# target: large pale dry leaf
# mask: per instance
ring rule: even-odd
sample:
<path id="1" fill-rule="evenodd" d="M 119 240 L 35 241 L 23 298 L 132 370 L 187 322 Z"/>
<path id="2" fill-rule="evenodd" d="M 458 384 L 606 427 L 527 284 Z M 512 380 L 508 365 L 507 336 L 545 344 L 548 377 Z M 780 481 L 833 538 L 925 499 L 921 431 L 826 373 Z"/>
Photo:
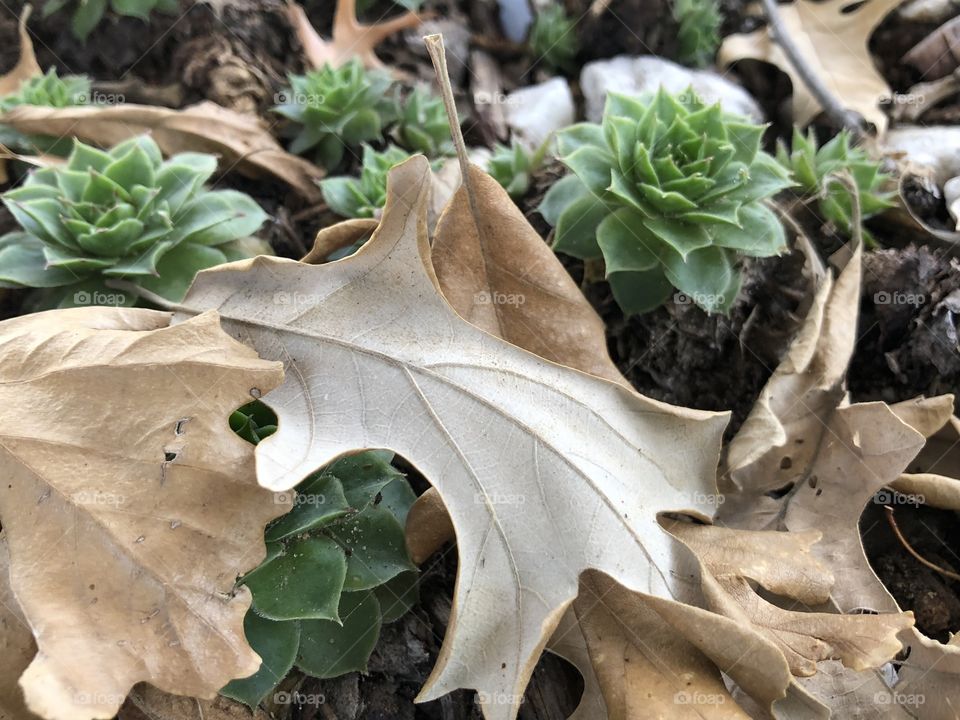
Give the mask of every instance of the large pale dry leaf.
<path id="1" fill-rule="evenodd" d="M 27 24 L 31 11 L 31 5 L 26 5 L 23 9 L 19 18 L 18 33 L 20 45 L 18 62 L 10 71 L 0 77 L 0 96 L 8 95 L 17 91 L 23 81 L 43 73 L 36 59 L 32 42 L 27 28 Z"/>
<path id="2" fill-rule="evenodd" d="M 373 25 L 366 25 L 359 22 L 356 15 L 356 0 L 337 0 L 331 40 L 323 39 L 312 26 L 302 6 L 290 0 L 287 6 L 288 18 L 297 35 L 308 63 L 315 68 L 320 68 L 327 64 L 338 67 L 356 56 L 367 68 L 379 68 L 384 66 L 375 53 L 375 48 L 388 37 L 402 30 L 418 26 L 422 21 L 417 14 L 409 12 Z"/>
<path id="3" fill-rule="evenodd" d="M 286 152 L 279 144 L 259 118 L 238 113 L 208 102 L 202 102 L 179 110 L 155 106 L 128 104 L 58 108 L 20 106 L 0 117 L 0 123 L 6 124 L 23 133 L 77 138 L 106 148 L 133 136 L 149 133 L 167 155 L 183 152 L 204 152 L 218 155 L 222 172 L 235 171 L 252 178 L 270 178 L 284 182 L 305 198 L 318 203 L 322 196 L 316 182 L 324 176 L 324 170 L 304 159 Z"/>
<path id="4" fill-rule="evenodd" d="M 433 264 L 443 295 L 464 319 L 494 335 L 547 359 L 616 382 L 628 384 L 607 354 L 604 324 L 549 247 L 530 225 L 520 210 L 496 181 L 477 167 L 470 165 L 468 179 L 454 195 L 438 221 L 432 249 Z"/>
<path id="5" fill-rule="evenodd" d="M 247 589 L 234 589 L 236 578 L 264 558 L 263 527 L 287 508 L 255 483 L 251 446 L 230 431 L 227 419 L 232 410 L 281 382 L 280 364 L 266 361 L 221 331 L 215 311 L 171 327 L 169 313 L 138 309 L 86 308 L 29 315 L 0 323 L 0 469 L 0 517 L 10 548 L 10 583 L 36 638 L 39 652 L 20 680 L 30 710 L 51 720 L 84 720 L 113 717 L 132 685 L 145 680 L 168 692 L 209 698 L 230 679 L 255 673 L 260 660 L 246 643 L 241 622 L 251 601 Z"/>
<path id="6" fill-rule="evenodd" d="M 32 720 L 37 717 L 29 712 L 24 703 L 23 693 L 17 681 L 33 659 L 36 653 L 36 647 L 31 630 L 10 587 L 9 576 L 9 555 L 5 534 L 0 534 L 0 717 L 4 720 Z"/>
<path id="7" fill-rule="evenodd" d="M 874 672 L 854 672 L 837 661 L 829 660 L 818 664 L 816 675 L 799 679 L 799 683 L 811 693 L 823 699 L 833 712 L 832 717 L 842 720 L 908 720 L 912 717 L 898 701 L 899 695 L 889 687 L 880 673 Z"/>
<path id="8" fill-rule="evenodd" d="M 868 43 L 873 30 L 903 0 L 865 0 L 861 4 L 850 0 L 795 0 L 791 3 L 780 5 L 780 12 L 786 30 L 806 63 L 841 103 L 861 114 L 883 134 L 887 126 L 887 116 L 877 107 L 881 98 L 889 97 L 891 91 L 885 80 L 876 68 L 869 52 Z M 768 26 L 748 34 L 737 34 L 726 37 L 718 53 L 718 64 L 725 66 L 742 59 L 753 59 L 773 63 L 790 76 L 793 89 L 793 117 L 798 125 L 807 125 L 822 109 L 774 38 Z"/>
<path id="9" fill-rule="evenodd" d="M 487 718 L 512 718 L 540 651 L 576 594 L 579 574 L 589 568 L 599 569 L 630 589 L 667 599 L 690 597 L 697 580 L 676 577 L 671 569 L 688 551 L 657 526 L 656 513 L 669 508 L 708 518 L 713 507 L 699 500 L 715 490 L 713 477 L 725 415 L 678 409 L 644 398 L 610 382 L 553 364 L 488 335 L 459 318 L 436 290 L 426 233 L 429 163 L 418 156 L 391 170 L 385 211 L 373 238 L 354 256 L 320 267 L 265 256 L 199 274 L 180 310 L 189 313 L 218 308 L 226 330 L 271 358 L 284 359 L 289 380 L 265 399 L 278 414 L 280 430 L 257 447 L 257 478 L 266 488 L 289 489 L 318 467 L 359 448 L 388 447 L 410 460 L 435 484 L 456 526 L 461 570 L 451 622 L 438 664 L 420 697 L 428 700 L 464 686 L 483 691 Z M 302 302 L 265 305 L 263 300 L 281 293 L 295 294 Z"/>
<path id="10" fill-rule="evenodd" d="M 901 419 L 927 438 L 923 449 L 908 467 L 909 472 L 902 475 L 890 486 L 899 492 L 921 498 L 924 504 L 943 509 L 960 511 L 960 420 L 953 415 L 954 395 L 943 395 L 932 398 L 922 398 L 895 404 L 891 408 Z"/>

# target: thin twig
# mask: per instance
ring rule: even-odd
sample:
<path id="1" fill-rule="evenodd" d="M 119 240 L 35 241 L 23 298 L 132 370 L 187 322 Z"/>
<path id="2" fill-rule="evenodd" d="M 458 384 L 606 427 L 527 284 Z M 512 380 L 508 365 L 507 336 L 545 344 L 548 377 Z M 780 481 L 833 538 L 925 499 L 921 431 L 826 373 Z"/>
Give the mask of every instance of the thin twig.
<path id="1" fill-rule="evenodd" d="M 901 532 L 895 520 L 893 508 L 889 506 L 885 506 L 886 515 L 889 523 L 894 533 L 905 549 L 919 562 L 925 566 L 939 573 L 956 581 L 960 581 L 960 575 L 954 572 L 940 567 L 924 558 L 913 549 Z"/>
<path id="2" fill-rule="evenodd" d="M 837 124 L 848 129 L 859 143 L 865 138 L 864 121 L 858 114 L 848 109 L 831 92 L 803 56 L 787 30 L 779 10 L 776 0 L 762 0 L 767 16 L 773 38 L 779 45 L 801 79 L 827 115 Z"/>

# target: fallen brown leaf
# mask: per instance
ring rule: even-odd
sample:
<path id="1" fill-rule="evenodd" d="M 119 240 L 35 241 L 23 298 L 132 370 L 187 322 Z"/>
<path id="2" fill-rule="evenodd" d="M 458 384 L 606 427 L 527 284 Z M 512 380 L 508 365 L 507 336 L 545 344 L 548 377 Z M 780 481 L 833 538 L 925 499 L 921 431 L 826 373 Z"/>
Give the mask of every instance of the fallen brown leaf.
<path id="1" fill-rule="evenodd" d="M 230 431 L 227 419 L 232 410 L 279 383 L 282 371 L 222 332 L 215 312 L 169 327 L 170 313 L 97 307 L 27 315 L 0 323 L 0 415 L 0 462 L 5 480 L 0 487 L 0 519 L 10 548 L 10 583 L 40 649 L 20 680 L 29 709 L 48 720 L 80 720 L 114 716 L 132 685 L 145 680 L 170 693 L 211 698 L 228 680 L 256 672 L 260 660 L 245 641 L 242 622 L 251 600 L 247 589 L 234 587 L 236 578 L 264 558 L 263 527 L 288 508 L 255 484 L 251 446 Z"/>
<path id="2" fill-rule="evenodd" d="M 36 59 L 33 44 L 27 28 L 27 23 L 33 7 L 28 4 L 23 7 L 19 20 L 18 31 L 20 46 L 18 62 L 8 73 L 0 76 L 0 97 L 17 91 L 24 80 L 43 73 Z"/>
<path id="3" fill-rule="evenodd" d="M 200 274 L 181 306 L 184 314 L 218 307 L 225 328 L 271 357 L 284 358 L 291 379 L 264 399 L 278 414 L 279 431 L 257 446 L 257 477 L 266 488 L 289 488 L 334 457 L 365 447 L 389 447 L 418 466 L 437 488 L 455 525 L 461 562 L 453 615 L 438 665 L 419 698 L 431 699 L 463 686 L 483 692 L 488 719 L 512 718 L 539 653 L 575 595 L 580 571 L 593 566 L 630 588 L 669 599 L 687 597 L 692 586 L 672 572 L 674 560 L 687 552 L 657 525 L 656 512 L 681 508 L 701 518 L 713 511 L 696 493 L 711 494 L 724 416 L 670 407 L 647 399 L 616 384 L 545 361 L 489 335 L 460 319 L 439 295 L 433 282 L 426 228 L 430 167 L 423 157 L 414 157 L 390 171 L 387 204 L 375 235 L 354 256 L 319 267 L 265 256 Z M 305 300 L 264 307 L 263 300 L 285 291 Z"/>
<path id="4" fill-rule="evenodd" d="M 960 63 L 960 17 L 955 17 L 941 25 L 917 44 L 905 54 L 902 61 L 920 71 L 923 80 L 935 80 L 946 76 L 954 72 Z"/>
<path id="5" fill-rule="evenodd" d="M 37 648 L 30 628 L 10 587 L 9 568 L 9 555 L 5 534 L 0 533 L 0 716 L 6 720 L 35 720 L 36 716 L 29 712 L 25 705 L 22 691 L 18 684 L 18 680 L 35 656 Z"/>
<path id="6" fill-rule="evenodd" d="M 167 155 L 185 152 L 204 152 L 219 156 L 221 173 L 236 171 L 243 175 L 257 179 L 268 178 L 284 182 L 308 201 L 319 202 L 322 196 L 316 182 L 324 176 L 323 170 L 304 159 L 286 152 L 269 132 L 261 119 L 226 109 L 209 102 L 202 102 L 179 110 L 154 106 L 128 104 L 58 108 L 20 106 L 0 117 L 0 121 L 23 133 L 76 138 L 103 147 L 109 147 L 133 136 L 149 133 Z"/>
<path id="7" fill-rule="evenodd" d="M 888 124 L 887 117 L 878 107 L 879 99 L 890 96 L 891 90 L 876 68 L 867 45 L 874 28 L 903 0 L 869 0 L 854 6 L 847 0 L 795 0 L 779 7 L 786 29 L 806 63 L 845 106 L 860 113 L 883 134 Z M 726 37 L 718 53 L 718 64 L 723 67 L 743 59 L 756 59 L 774 64 L 790 76 L 793 89 L 793 118 L 798 125 L 807 125 L 822 109 L 772 35 L 768 26 L 747 34 L 735 34 Z"/>
<path id="8" fill-rule="evenodd" d="M 321 68 L 326 64 L 338 67 L 356 56 L 367 68 L 379 68 L 384 66 L 375 53 L 375 48 L 388 37 L 404 29 L 415 27 L 421 23 L 421 18 L 416 13 L 405 13 L 389 20 L 371 25 L 366 25 L 359 22 L 356 15 L 356 0 L 337 0 L 331 40 L 326 40 L 319 35 L 310 22 L 302 6 L 290 0 L 287 5 L 288 18 L 298 37 L 308 64 L 315 68 Z"/>

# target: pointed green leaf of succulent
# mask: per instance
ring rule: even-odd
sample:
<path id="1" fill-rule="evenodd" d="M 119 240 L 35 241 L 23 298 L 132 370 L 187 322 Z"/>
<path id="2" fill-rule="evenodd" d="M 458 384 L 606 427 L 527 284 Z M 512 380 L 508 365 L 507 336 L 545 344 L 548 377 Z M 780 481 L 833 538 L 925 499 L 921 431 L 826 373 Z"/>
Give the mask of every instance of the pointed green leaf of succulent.
<path id="1" fill-rule="evenodd" d="M 673 283 L 708 312 L 729 310 L 739 285 L 735 262 L 739 256 L 766 256 L 780 252 L 785 245 L 783 227 L 763 202 L 794 183 L 781 165 L 759 147 L 765 127 L 723 111 L 718 104 L 707 105 L 690 89 L 675 96 L 662 89 L 643 98 L 609 93 L 601 124 L 581 123 L 558 133 L 557 144 L 562 160 L 574 173 L 560 181 L 546 194 L 540 211 L 555 228 L 554 249 L 586 259 L 603 256 L 615 298 L 626 313 L 649 310 L 668 296 L 664 286 Z M 628 285 L 634 276 L 645 286 L 632 290 Z M 695 292 L 697 281 L 705 286 Z"/>
<path id="2" fill-rule="evenodd" d="M 579 45 L 573 20 L 569 18 L 561 4 L 550 4 L 539 10 L 531 27 L 528 43 L 535 62 L 543 65 L 549 70 L 572 71 L 574 64 L 574 60 L 579 50 Z"/>
<path id="3" fill-rule="evenodd" d="M 363 157 L 360 178 L 344 176 L 327 178 L 320 181 L 321 191 L 329 207 L 342 216 L 354 218 L 373 218 L 385 204 L 387 174 L 390 168 L 410 157 L 403 149 L 391 146 L 380 153 L 365 145 L 363 151 Z"/>
<path id="4" fill-rule="evenodd" d="M 720 40 L 719 34 L 722 18 L 717 0 L 673 0 L 673 16 L 678 25 L 677 37 L 679 58 L 682 63 L 699 67 L 707 66 L 713 62 Z"/>
<path id="5" fill-rule="evenodd" d="M 231 246 L 231 257 L 237 257 L 238 242 L 254 234 L 268 217 L 247 195 L 230 190 L 210 191 L 203 184 L 216 169 L 215 157 L 191 153 L 164 160 L 156 143 L 146 135 L 126 141 L 105 152 L 76 141 L 66 164 L 37 170 L 28 175 L 22 186 L 4 194 L 2 200 L 25 232 L 6 235 L 0 245 L 17 270 L 0 278 L 0 282 L 23 287 L 65 287 L 62 295 L 48 294 L 48 301 L 54 305 L 63 304 L 79 283 L 94 283 L 98 289 L 109 277 L 138 282 L 143 287 L 175 301 L 182 298 L 197 271 L 227 261 L 226 247 Z M 127 294 L 103 293 L 127 303 Z M 26 247 L 12 250 L 18 244 Z"/>
<path id="6" fill-rule="evenodd" d="M 294 665 L 301 639 L 301 625 L 296 622 L 277 622 L 262 617 L 255 612 L 248 612 L 244 619 L 244 633 L 250 644 L 255 648 L 262 661 L 259 671 L 250 677 L 232 681 L 220 691 L 222 695 L 246 704 L 252 711 L 267 697 L 277 684 L 278 678 L 284 678 Z"/>
<path id="7" fill-rule="evenodd" d="M 487 164 L 488 172 L 507 192 L 515 200 L 522 198 L 527 192 L 530 186 L 531 174 L 533 170 L 533 159 L 521 144 L 514 140 L 510 147 L 499 143 L 495 146 Z"/>
<path id="8" fill-rule="evenodd" d="M 862 220 L 893 206 L 895 193 L 883 187 L 891 185 L 891 177 L 882 171 L 880 161 L 874 161 L 863 148 L 852 147 L 849 132 L 843 131 L 818 148 L 816 136 L 812 128 L 805 137 L 798 129 L 794 128 L 791 150 L 781 143 L 777 152 L 778 163 L 798 180 L 802 194 L 815 202 L 820 217 L 845 236 L 851 237 L 855 203 L 858 197 Z M 840 178 L 845 175 L 857 186 L 856 195 Z M 869 234 L 861 228 L 868 239 Z"/>
<path id="9" fill-rule="evenodd" d="M 68 75 L 60 78 L 52 66 L 45 74 L 34 76 L 23 81 L 15 92 L 0 98 L 0 112 L 6 112 L 17 106 L 28 105 L 61 108 L 84 104 L 90 98 L 91 82 L 90 77 L 79 75 Z"/>
<path id="10" fill-rule="evenodd" d="M 442 99 L 426 90 L 416 86 L 407 98 L 399 114 L 399 120 L 395 135 L 399 144 L 413 152 L 419 152 L 431 159 L 455 154 L 446 114 Z"/>
<path id="11" fill-rule="evenodd" d="M 379 138 L 384 127 L 394 120 L 396 113 L 396 101 L 387 93 L 393 81 L 385 73 L 374 70 L 365 70 L 359 60 L 355 59 L 339 67 L 325 66 L 302 75 L 292 75 L 287 78 L 291 86 L 277 97 L 279 103 L 273 110 L 292 122 L 293 137 L 289 150 L 298 154 L 313 153 L 321 164 L 331 170 L 342 159 L 345 146 L 351 147 Z"/>

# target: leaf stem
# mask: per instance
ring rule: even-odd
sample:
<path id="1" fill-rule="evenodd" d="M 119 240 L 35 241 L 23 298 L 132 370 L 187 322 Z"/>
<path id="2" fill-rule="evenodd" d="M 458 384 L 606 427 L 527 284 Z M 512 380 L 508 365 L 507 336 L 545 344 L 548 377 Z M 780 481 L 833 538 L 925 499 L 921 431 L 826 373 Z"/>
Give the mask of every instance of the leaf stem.
<path id="1" fill-rule="evenodd" d="M 863 117 L 845 107 L 833 94 L 805 59 L 786 28 L 776 0 L 762 0 L 770 26 L 770 33 L 781 48 L 801 79 L 826 113 L 836 124 L 849 130 L 857 142 L 864 140 L 866 136 Z"/>

